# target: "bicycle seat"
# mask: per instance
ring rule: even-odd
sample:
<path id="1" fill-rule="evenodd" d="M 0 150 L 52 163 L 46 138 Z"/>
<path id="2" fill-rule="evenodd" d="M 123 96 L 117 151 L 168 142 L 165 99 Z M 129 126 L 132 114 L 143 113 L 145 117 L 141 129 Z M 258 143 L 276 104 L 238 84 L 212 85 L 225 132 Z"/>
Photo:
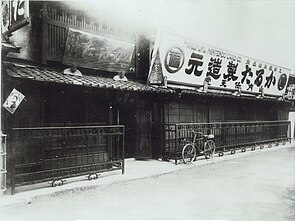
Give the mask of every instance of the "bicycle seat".
<path id="1" fill-rule="evenodd" d="M 214 134 L 210 134 L 208 135 L 203 135 L 204 138 L 209 139 L 213 139 L 214 138 Z"/>

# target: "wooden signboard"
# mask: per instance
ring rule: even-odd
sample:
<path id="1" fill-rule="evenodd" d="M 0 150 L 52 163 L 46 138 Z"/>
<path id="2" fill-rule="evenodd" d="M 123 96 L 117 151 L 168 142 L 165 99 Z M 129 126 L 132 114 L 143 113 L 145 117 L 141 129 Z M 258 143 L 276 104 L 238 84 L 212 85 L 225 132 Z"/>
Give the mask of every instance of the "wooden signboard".
<path id="1" fill-rule="evenodd" d="M 64 63 L 70 65 L 74 63 L 81 67 L 106 71 L 115 72 L 127 71 L 130 69 L 131 65 L 132 56 L 134 51 L 134 44 L 118 40 L 112 39 L 89 33 L 69 28 L 67 36 L 63 60 Z"/>

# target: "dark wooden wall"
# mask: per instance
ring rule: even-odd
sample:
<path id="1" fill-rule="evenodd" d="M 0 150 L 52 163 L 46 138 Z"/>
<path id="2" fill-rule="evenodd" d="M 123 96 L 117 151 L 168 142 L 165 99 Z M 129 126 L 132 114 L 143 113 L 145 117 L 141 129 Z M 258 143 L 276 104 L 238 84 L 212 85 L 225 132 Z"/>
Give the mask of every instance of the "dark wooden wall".
<path id="1" fill-rule="evenodd" d="M 169 102 L 164 105 L 164 121 L 167 122 L 173 123 L 184 122 L 207 122 L 208 120 L 208 109 L 207 105 L 201 102 L 202 103 L 190 103 L 179 101 L 171 101 L 173 102 Z"/>
<path id="2" fill-rule="evenodd" d="M 4 97 L 6 98 L 14 87 L 15 88 L 26 96 L 14 114 L 10 114 L 7 110 L 3 110 L 4 124 L 6 128 L 23 127 L 57 126 L 84 125 L 107 125 L 112 123 L 112 109 L 110 109 L 114 96 L 111 91 L 90 88 L 55 84 L 49 83 L 40 83 L 28 80 L 15 80 L 11 79 L 5 84 Z"/>
<path id="3" fill-rule="evenodd" d="M 3 100 L 7 98 L 11 91 L 15 88 L 25 96 L 25 99 L 21 102 L 19 106 L 13 114 L 9 113 L 6 109 L 2 108 L 3 114 L 3 125 L 4 131 L 17 127 L 34 127 L 39 126 L 43 124 L 42 111 L 41 107 L 42 101 L 42 88 L 37 84 L 33 84 L 27 80 L 21 81 L 10 79 L 6 79 L 3 90 Z"/>
<path id="4" fill-rule="evenodd" d="M 248 121 L 261 121 L 284 120 L 288 120 L 288 110 L 286 105 L 282 103 L 273 102 L 242 100 L 227 99 L 223 98 L 218 99 L 209 97 L 205 102 L 195 100 L 191 100 L 191 101 L 187 99 L 182 101 L 178 99 L 172 99 L 165 102 L 164 109 L 164 123 L 191 123 L 195 122 L 199 123 L 210 122 L 225 122 Z"/>
<path id="5" fill-rule="evenodd" d="M 44 98 L 43 106 L 44 110 L 44 125 L 50 126 L 53 125 L 88 125 L 92 124 L 99 125 L 105 125 L 109 124 L 109 114 L 110 104 L 112 99 L 112 95 L 109 95 L 107 91 L 103 90 L 96 90 L 89 88 L 70 86 L 65 85 L 61 86 L 52 84 L 47 86 L 43 94 Z"/>

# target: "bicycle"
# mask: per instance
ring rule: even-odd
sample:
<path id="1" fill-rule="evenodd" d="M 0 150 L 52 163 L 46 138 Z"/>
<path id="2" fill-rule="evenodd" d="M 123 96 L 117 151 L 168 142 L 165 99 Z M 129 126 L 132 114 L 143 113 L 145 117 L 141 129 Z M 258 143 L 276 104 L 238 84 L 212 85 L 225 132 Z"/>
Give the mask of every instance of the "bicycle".
<path id="1" fill-rule="evenodd" d="M 215 142 L 213 141 L 214 137 L 214 135 L 213 134 L 205 135 L 204 134 L 200 132 L 195 132 L 193 129 L 192 131 L 194 134 L 193 141 L 186 144 L 184 146 L 182 150 L 182 157 L 183 161 L 185 164 L 193 161 L 196 160 L 197 150 L 198 148 L 199 153 L 204 155 L 206 159 L 210 159 L 214 155 L 215 151 Z M 200 141 L 204 144 L 203 145 L 199 145 L 196 141 Z M 198 137 L 197 139 L 197 135 L 200 135 L 199 139 Z"/>

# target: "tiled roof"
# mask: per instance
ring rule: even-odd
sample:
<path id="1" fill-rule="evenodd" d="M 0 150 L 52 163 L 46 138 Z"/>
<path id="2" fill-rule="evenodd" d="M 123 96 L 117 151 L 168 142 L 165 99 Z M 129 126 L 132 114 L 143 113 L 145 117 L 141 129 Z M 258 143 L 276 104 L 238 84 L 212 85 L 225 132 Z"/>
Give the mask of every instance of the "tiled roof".
<path id="1" fill-rule="evenodd" d="M 66 75 L 62 73 L 64 71 L 60 70 L 50 69 L 46 68 L 28 65 L 23 65 L 5 62 L 5 67 L 6 65 L 8 75 L 14 78 L 30 79 L 32 80 L 44 82 L 51 82 L 67 84 L 78 85 L 100 88 L 105 89 L 113 89 L 123 91 L 145 92 L 158 93 L 174 93 L 174 90 L 155 86 L 149 86 L 145 84 L 139 82 L 133 81 L 116 81 L 110 78 L 106 78 L 102 77 L 87 75 L 80 76 Z"/>
<path id="2" fill-rule="evenodd" d="M 214 90 L 215 91 L 209 90 L 205 92 L 200 91 L 193 88 L 185 88 L 173 86 L 168 86 L 168 88 L 161 87 L 155 86 L 151 86 L 135 81 L 114 81 L 113 79 L 96 76 L 88 75 L 78 76 L 66 75 L 62 73 L 64 71 L 60 70 L 52 69 L 29 65 L 24 65 L 7 62 L 4 62 L 7 69 L 7 74 L 14 78 L 30 79 L 32 80 L 44 82 L 52 82 L 65 84 L 78 85 L 100 88 L 105 89 L 111 89 L 123 91 L 129 91 L 149 93 L 167 93 L 174 94 L 180 93 L 186 95 L 191 95 L 211 97 L 220 97 L 237 99 L 258 100 L 264 101 L 263 100 L 275 101 L 284 102 L 275 98 L 267 97 L 261 98 L 257 98 L 253 96 L 249 96 L 245 95 L 237 96 L 226 92 Z"/>

